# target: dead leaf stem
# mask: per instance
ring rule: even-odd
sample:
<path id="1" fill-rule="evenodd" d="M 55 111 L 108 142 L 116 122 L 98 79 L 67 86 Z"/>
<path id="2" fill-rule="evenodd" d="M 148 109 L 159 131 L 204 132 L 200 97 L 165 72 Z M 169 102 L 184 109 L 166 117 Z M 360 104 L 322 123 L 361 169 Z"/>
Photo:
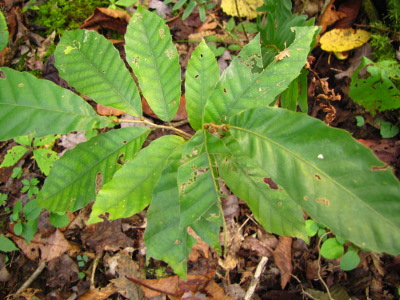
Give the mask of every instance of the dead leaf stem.
<path id="1" fill-rule="evenodd" d="M 263 256 L 260 261 L 256 269 L 255 273 L 248 290 L 247 291 L 245 295 L 244 300 L 250 300 L 255 291 L 256 288 L 260 280 L 260 277 L 268 261 L 268 258 L 265 256 Z"/>
<path id="2" fill-rule="evenodd" d="M 18 290 L 16 293 L 16 295 L 20 294 L 21 293 L 30 286 L 33 281 L 39 277 L 39 276 L 46 266 L 46 261 L 42 261 L 34 272 L 22 285 Z"/>
<path id="3" fill-rule="evenodd" d="M 323 279 L 321 275 L 321 256 L 320 249 L 321 243 L 324 237 L 331 233 L 329 232 L 328 232 L 324 234 L 319 238 L 317 249 L 318 249 L 318 278 L 324 286 L 327 292 L 328 297 L 330 300 L 334 300 L 331 295 L 330 292 L 329 288 Z"/>
<path id="4" fill-rule="evenodd" d="M 149 125 L 151 129 L 162 129 L 171 130 L 175 132 L 180 136 L 181 136 L 186 139 L 189 139 L 193 136 L 189 134 L 175 127 L 174 127 L 172 123 L 171 122 L 169 126 L 163 125 L 159 125 L 151 122 L 145 119 L 134 120 L 118 119 L 114 119 L 114 122 L 121 123 L 128 123 L 143 124 L 143 126 Z"/>

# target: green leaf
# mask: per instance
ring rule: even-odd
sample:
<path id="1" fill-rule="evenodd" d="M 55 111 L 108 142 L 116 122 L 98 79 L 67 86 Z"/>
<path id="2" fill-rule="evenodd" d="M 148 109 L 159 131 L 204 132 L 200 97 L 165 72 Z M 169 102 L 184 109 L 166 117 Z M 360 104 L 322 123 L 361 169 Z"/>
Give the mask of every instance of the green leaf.
<path id="1" fill-rule="evenodd" d="M 306 227 L 307 235 L 311 237 L 315 235 L 318 232 L 319 228 L 318 224 L 314 221 L 311 219 L 307 220 L 306 221 Z"/>
<path id="2" fill-rule="evenodd" d="M 376 64 L 364 56 L 363 60 L 352 76 L 349 95 L 353 100 L 364 107 L 369 110 L 374 114 L 378 111 L 384 111 L 399 108 L 400 106 L 400 91 L 390 78 L 388 72 L 392 72 L 392 68 L 384 68 L 385 64 Z M 367 66 L 368 78 L 359 78 L 359 74 L 360 70 Z M 397 62 L 393 63 L 397 66 L 397 79 L 400 75 L 400 66 Z"/>
<path id="3" fill-rule="evenodd" d="M 32 142 L 33 138 L 32 136 L 22 136 L 18 137 L 15 137 L 14 140 L 18 143 L 22 145 L 30 147 L 32 146 Z"/>
<path id="4" fill-rule="evenodd" d="M 127 127 L 121 129 L 115 130 L 99 135 L 84 143 L 78 145 L 72 150 L 65 153 L 64 156 L 55 163 L 38 196 L 39 201 L 41 206 L 52 212 L 76 211 L 95 199 L 96 185 L 98 186 L 109 181 L 117 170 L 122 166 L 118 162 L 131 159 L 141 147 L 150 130 L 144 127 Z"/>
<path id="5" fill-rule="evenodd" d="M 344 251 L 344 249 L 343 245 L 337 242 L 336 238 L 330 238 L 323 242 L 323 243 L 320 250 L 321 255 L 326 258 L 330 259 L 334 259 L 338 258 L 343 255 Z"/>
<path id="6" fill-rule="evenodd" d="M 144 236 L 146 247 L 147 261 L 151 257 L 165 261 L 174 269 L 174 272 L 185 279 L 187 270 L 187 258 L 192 248 L 196 241 L 192 236 L 187 233 L 187 228 L 180 228 L 180 213 L 179 190 L 177 182 L 177 173 L 181 158 L 183 147 L 178 147 L 174 153 L 169 158 L 167 165 L 154 189 L 153 199 L 147 212 L 147 225 Z"/>
<path id="7" fill-rule="evenodd" d="M 188 5 L 185 10 L 182 16 L 182 20 L 186 20 L 190 15 L 193 11 L 197 4 L 195 0 L 190 0 Z"/>
<path id="8" fill-rule="evenodd" d="M 308 241 L 308 237 L 305 228 L 303 212 L 300 206 L 291 199 L 287 193 L 283 189 L 272 182 L 267 173 L 261 170 L 247 157 L 240 152 L 240 147 L 235 141 L 227 141 L 227 145 L 232 152 L 232 156 L 222 156 L 218 161 L 218 169 L 222 178 L 233 193 L 245 201 L 246 201 L 252 211 L 254 216 L 259 223 L 269 232 L 285 236 L 295 236 Z M 287 216 L 291 216 L 290 218 L 286 219 Z M 265 183 L 264 179 L 268 179 Z"/>
<path id="9" fill-rule="evenodd" d="M 216 172 L 211 154 L 217 149 L 224 146 L 221 140 L 205 131 L 198 131 L 186 145 L 182 157 L 182 163 L 178 170 L 178 175 L 177 179 L 179 188 L 180 210 L 180 227 L 185 228 L 190 225 L 194 230 L 204 241 L 218 250 L 220 249 L 218 235 L 223 222 L 220 205 L 220 191 L 215 172 Z"/>
<path id="10" fill-rule="evenodd" d="M 360 258 L 357 252 L 358 251 L 352 250 L 348 251 L 341 257 L 340 265 L 340 268 L 345 271 L 349 271 L 357 267 L 360 262 Z"/>
<path id="11" fill-rule="evenodd" d="M 60 213 L 50 213 L 49 219 L 52 225 L 58 228 L 61 228 L 67 226 L 70 222 L 69 216 L 64 213 L 58 214 Z"/>
<path id="12" fill-rule="evenodd" d="M 0 168 L 13 166 L 14 165 L 30 150 L 26 148 L 27 147 L 17 145 L 8 150 L 7 149 L 7 154 L 5 156 L 3 161 L 0 166 Z"/>
<path id="13" fill-rule="evenodd" d="M 380 124 L 380 133 L 383 139 L 384 138 L 391 138 L 395 136 L 399 133 L 399 127 L 390 123 L 391 122 L 383 121 L 382 120 L 378 122 L 374 122 Z"/>
<path id="14" fill-rule="evenodd" d="M 0 51 L 1 51 L 7 46 L 8 42 L 9 35 L 8 30 L 7 24 L 3 13 L 4 12 L 0 11 Z"/>
<path id="15" fill-rule="evenodd" d="M 132 68 L 138 79 L 141 90 L 148 103 L 157 116 L 162 120 L 167 121 L 171 121 L 179 108 L 181 89 L 181 78 L 178 52 L 172 41 L 169 29 L 162 18 L 146 10 L 140 6 L 132 17 L 125 36 L 126 44 L 125 48 L 126 52 L 127 61 Z"/>
<path id="16" fill-rule="evenodd" d="M 74 87 L 80 92 L 91 98 L 98 103 L 119 109 L 133 115 L 142 116 L 142 111 L 141 100 L 135 82 L 120 57 L 118 51 L 111 42 L 101 35 L 94 31 L 82 30 L 75 30 L 64 33 L 55 51 L 56 66 L 60 73 L 61 77 L 67 80 L 70 85 Z"/>
<path id="17" fill-rule="evenodd" d="M 87 130 L 93 128 L 106 127 L 110 122 L 107 118 L 99 116 L 94 112 L 91 106 L 71 91 L 62 88 L 49 81 L 38 79 L 29 73 L 23 72 L 19 72 L 6 68 L 0 68 L 0 136 L 0 140 L 7 140 L 19 136 L 35 133 L 35 136 L 43 136 L 56 133 L 67 133 L 73 131 Z M 6 78 L 1 77 L 2 72 Z"/>
<path id="18" fill-rule="evenodd" d="M 2 235 L 0 237 L 0 251 L 4 252 L 8 252 L 17 251 L 19 250 L 11 240 L 6 237 Z"/>
<path id="19" fill-rule="evenodd" d="M 37 149 L 33 150 L 33 155 L 38 165 L 38 166 L 43 173 L 44 175 L 48 176 L 51 168 L 54 164 L 59 158 L 59 157 L 56 152 L 50 149 L 42 148 Z"/>
<path id="20" fill-rule="evenodd" d="M 220 71 L 214 55 L 207 45 L 204 40 L 203 40 L 192 54 L 187 66 L 185 87 L 186 95 L 186 107 L 189 121 L 193 129 L 197 131 L 197 130 L 201 129 L 204 110 L 207 98 L 210 96 L 219 78 L 219 73 Z"/>
<path id="21" fill-rule="evenodd" d="M 400 253 L 400 221 L 398 217 L 400 213 L 400 185 L 389 167 L 377 159 L 371 151 L 354 140 L 348 132 L 329 127 L 320 121 L 303 114 L 276 108 L 262 107 L 246 111 L 231 118 L 230 132 L 242 147 L 242 151 L 252 158 L 257 165 L 268 173 L 275 182 L 283 187 L 286 191 L 316 222 L 325 224 L 337 235 L 362 247 L 378 252 L 385 252 L 395 255 Z"/>
<path id="22" fill-rule="evenodd" d="M 129 217 L 143 210 L 151 202 L 154 187 L 158 180 L 167 162 L 168 158 L 176 147 L 185 141 L 177 136 L 169 135 L 160 138 L 154 141 L 148 146 L 140 151 L 133 159 L 122 166 L 122 168 L 116 172 L 112 180 L 107 183 L 100 191 L 93 206 L 91 216 L 87 224 L 98 222 L 103 220 L 97 216 L 109 212 L 108 219 L 112 220 L 120 218 Z"/>
<path id="23" fill-rule="evenodd" d="M 292 80 L 298 76 L 306 61 L 312 39 L 318 27 L 295 27 L 296 37 L 295 41 L 286 49 L 285 49 L 287 56 L 268 65 L 267 68 L 263 69 L 259 37 L 257 36 L 248 44 L 241 51 L 231 64 L 223 73 L 213 93 L 209 98 L 205 109 L 204 122 L 207 123 L 213 121 L 217 123 L 223 122 L 229 117 L 241 111 L 251 108 L 269 105 L 275 98 L 278 95 L 286 89 Z"/>

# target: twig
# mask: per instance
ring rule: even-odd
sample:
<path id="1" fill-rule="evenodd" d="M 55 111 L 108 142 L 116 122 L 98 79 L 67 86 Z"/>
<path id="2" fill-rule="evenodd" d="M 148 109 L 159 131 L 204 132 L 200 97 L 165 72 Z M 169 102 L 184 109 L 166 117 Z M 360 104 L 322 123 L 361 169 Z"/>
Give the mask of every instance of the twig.
<path id="1" fill-rule="evenodd" d="M 23 284 L 18 290 L 16 293 L 17 296 L 19 294 L 29 287 L 34 280 L 39 276 L 46 266 L 46 262 L 44 261 L 42 261 L 34 272 Z"/>
<path id="2" fill-rule="evenodd" d="M 257 285 L 258 285 L 260 278 L 261 275 L 268 261 L 268 258 L 265 256 L 263 256 L 257 267 L 253 278 L 251 282 L 250 286 L 245 295 L 244 300 L 250 300 L 255 291 Z"/>
<path id="3" fill-rule="evenodd" d="M 290 275 L 299 283 L 303 294 L 310 298 L 311 299 L 315 299 L 312 295 L 306 292 L 303 287 L 302 283 L 298 277 L 292 274 Z"/>
<path id="4" fill-rule="evenodd" d="M 94 282 L 95 278 L 95 274 L 98 264 L 100 260 L 103 255 L 103 251 L 100 251 L 96 256 L 93 263 L 93 266 L 91 274 L 90 283 L 90 289 L 95 289 L 95 285 Z"/>
<path id="5" fill-rule="evenodd" d="M 151 129 L 165 129 L 174 131 L 179 135 L 187 139 L 189 139 L 193 136 L 179 129 L 172 126 L 158 125 L 147 120 L 143 118 L 144 119 L 136 120 L 116 119 L 114 119 L 114 122 L 119 123 L 133 123 L 138 124 L 149 125 Z"/>
<path id="6" fill-rule="evenodd" d="M 324 286 L 327 292 L 328 296 L 328 297 L 330 300 L 334 300 L 331 295 L 330 292 L 329 288 L 323 279 L 320 273 L 321 271 L 321 265 L 320 261 L 321 261 L 320 247 L 323 237 L 331 233 L 329 232 L 328 232 L 324 234 L 320 237 L 318 244 L 318 264 L 318 278 Z"/>

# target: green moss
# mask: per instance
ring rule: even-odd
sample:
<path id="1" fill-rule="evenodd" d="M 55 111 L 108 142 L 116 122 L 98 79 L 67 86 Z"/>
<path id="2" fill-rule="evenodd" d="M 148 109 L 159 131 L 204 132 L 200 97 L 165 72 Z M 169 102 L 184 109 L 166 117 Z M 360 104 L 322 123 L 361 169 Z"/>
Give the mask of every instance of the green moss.
<path id="1" fill-rule="evenodd" d="M 96 0 L 92 1 L 82 0 L 50 0 L 41 3 L 38 7 L 40 9 L 35 10 L 36 16 L 33 22 L 47 27 L 48 29 L 45 33 L 45 37 L 55 30 L 57 34 L 61 34 L 66 30 L 70 30 L 78 28 L 85 19 L 91 15 L 96 7 L 104 7 L 108 6 L 109 2 L 108 0 Z"/>

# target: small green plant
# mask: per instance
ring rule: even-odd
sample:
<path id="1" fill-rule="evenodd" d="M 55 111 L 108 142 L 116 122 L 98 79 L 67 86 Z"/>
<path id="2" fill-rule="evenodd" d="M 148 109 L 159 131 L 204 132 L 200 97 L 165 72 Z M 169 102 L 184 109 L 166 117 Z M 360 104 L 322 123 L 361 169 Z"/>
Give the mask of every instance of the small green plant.
<path id="1" fill-rule="evenodd" d="M 400 92 L 399 88 L 400 84 L 400 64 L 396 61 L 383 61 L 375 63 L 364 56 L 363 60 L 352 76 L 349 95 L 353 100 L 361 105 L 373 114 L 388 110 L 400 108 Z M 365 66 L 367 73 L 366 77 L 361 77 L 360 72 Z"/>
<path id="2" fill-rule="evenodd" d="M 27 204 L 23 205 L 21 200 L 17 200 L 13 207 L 13 211 L 11 217 L 11 221 L 15 223 L 13 230 L 16 235 L 20 235 L 29 243 L 33 238 L 37 230 L 37 226 L 38 218 L 42 210 L 37 204 L 38 204 L 36 199 L 31 199 Z"/>
<path id="3" fill-rule="evenodd" d="M 0 206 L 4 205 L 8 198 L 8 196 L 6 194 L 0 193 Z"/>
<path id="4" fill-rule="evenodd" d="M 347 250 L 345 253 L 345 246 L 346 240 L 343 239 L 337 236 L 328 238 L 328 233 L 325 226 L 317 223 L 313 220 L 310 219 L 306 221 L 306 225 L 307 235 L 311 237 L 318 235 L 319 239 L 321 239 L 322 245 L 320 249 L 320 254 L 324 257 L 328 259 L 335 259 L 340 258 L 340 266 L 342 270 L 348 271 L 353 269 L 357 267 L 360 261 L 360 258 L 358 254 L 358 249 L 354 245 L 350 245 L 346 246 Z"/>
<path id="5" fill-rule="evenodd" d="M 200 20 L 204 22 L 206 19 L 206 11 L 212 9 L 217 4 L 212 1 L 208 0 L 180 0 L 176 1 L 172 0 L 166 0 L 165 3 L 168 4 L 174 2 L 175 2 L 174 6 L 173 5 L 172 10 L 177 10 L 181 8 L 181 7 L 185 7 L 184 14 L 183 12 L 182 19 L 184 20 L 188 18 L 192 13 L 197 6 L 199 12 Z"/>
<path id="6" fill-rule="evenodd" d="M 220 231 L 224 226 L 220 184 L 224 182 L 234 194 L 246 201 L 259 223 L 269 232 L 308 239 L 303 209 L 317 222 L 325 224 L 336 234 L 360 247 L 391 254 L 400 254 L 400 219 L 400 186 L 391 169 L 377 159 L 371 151 L 357 142 L 345 131 L 329 127 L 320 121 L 304 114 L 270 106 L 300 73 L 305 63 L 317 30 L 314 26 L 293 27 L 295 37 L 282 51 L 286 54 L 264 66 L 260 38 L 256 37 L 241 50 L 221 76 L 215 57 L 205 42 L 201 42 L 190 58 L 186 72 L 186 107 L 190 124 L 196 133 L 191 135 L 175 127 L 172 121 L 178 109 L 181 95 L 181 75 L 178 54 L 164 20 L 140 6 L 131 18 L 125 37 L 126 58 L 136 77 L 141 91 L 154 112 L 165 124 L 158 125 L 143 118 L 140 91 L 112 43 L 96 32 L 81 30 L 65 32 L 55 52 L 56 65 L 62 77 L 77 90 L 100 104 L 116 108 L 138 117 L 137 121 L 98 116 L 89 104 L 77 95 L 50 82 L 6 68 L 0 68 L 0 141 L 34 133 L 35 137 L 108 127 L 125 123 L 140 125 L 107 131 L 65 153 L 54 165 L 36 199 L 41 207 L 55 213 L 77 210 L 94 201 L 88 224 L 100 222 L 105 214 L 112 220 L 131 216 L 147 208 L 147 225 L 144 237 L 148 257 L 164 260 L 182 277 L 186 276 L 186 260 L 196 239 L 187 232 L 189 227 L 204 241 L 221 253 Z M 159 129 L 169 130 L 172 134 L 158 138 L 142 149 L 142 145 L 151 131 Z M 22 125 L 19 120 L 30 120 Z"/>
<path id="7" fill-rule="evenodd" d="M 89 259 L 87 255 L 85 254 L 83 255 L 79 255 L 77 256 L 78 266 L 81 269 L 83 269 L 88 261 Z M 81 280 L 82 279 L 86 276 L 84 272 L 82 271 L 81 270 L 78 274 L 78 276 Z"/>
<path id="8" fill-rule="evenodd" d="M 39 180 L 36 178 L 31 178 L 30 180 L 26 179 L 23 179 L 22 182 L 23 186 L 21 190 L 21 193 L 27 193 L 28 197 L 31 198 L 39 193 L 39 189 L 37 185 L 39 184 Z"/>
<path id="9" fill-rule="evenodd" d="M 21 145 L 14 146 L 8 150 L 6 155 L 0 167 L 9 167 L 15 165 L 26 153 L 31 152 L 39 167 L 43 174 L 48 175 L 50 170 L 54 163 L 58 158 L 57 153 L 51 149 L 54 146 L 55 140 L 59 138 L 59 135 L 49 135 L 44 137 L 35 139 L 31 136 L 16 137 L 15 141 Z M 22 168 L 14 168 L 12 178 L 20 178 L 22 174 Z"/>

